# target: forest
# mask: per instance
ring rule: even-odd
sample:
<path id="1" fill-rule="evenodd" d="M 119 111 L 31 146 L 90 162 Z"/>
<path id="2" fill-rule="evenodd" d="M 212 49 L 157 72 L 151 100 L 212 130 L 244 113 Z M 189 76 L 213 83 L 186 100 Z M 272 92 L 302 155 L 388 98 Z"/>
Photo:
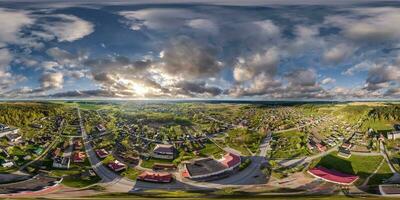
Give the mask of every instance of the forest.
<path id="1" fill-rule="evenodd" d="M 33 122 L 44 117 L 59 115 L 64 112 L 62 104 L 47 103 L 35 102 L 30 102 L 28 103 L 0 103 L 0 123 L 18 127 L 30 125 Z"/>

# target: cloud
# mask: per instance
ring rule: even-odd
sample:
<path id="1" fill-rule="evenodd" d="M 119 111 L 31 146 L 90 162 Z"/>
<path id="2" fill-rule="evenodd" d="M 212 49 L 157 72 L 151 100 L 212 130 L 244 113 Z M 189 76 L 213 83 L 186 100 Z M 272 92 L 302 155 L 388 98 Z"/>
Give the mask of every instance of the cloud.
<path id="1" fill-rule="evenodd" d="M 308 99 L 312 99 L 331 98 L 331 95 L 318 84 L 317 79 L 318 75 L 317 75 L 316 71 L 310 68 L 299 68 L 285 74 L 284 78 L 287 80 L 287 84 L 282 93 L 277 95 L 283 98 L 293 98 Z"/>
<path id="2" fill-rule="evenodd" d="M 270 76 L 263 73 L 260 74 L 254 77 L 249 83 L 236 85 L 228 91 L 228 94 L 234 97 L 239 97 L 260 96 L 264 96 L 262 95 L 272 96 L 280 91 L 282 91 L 282 84 L 279 80 L 273 79 L 275 78 Z"/>
<path id="3" fill-rule="evenodd" d="M 27 26 L 31 25 L 34 21 L 25 11 L 15 10 L 0 8 L 0 70 L 0 89 L 2 90 L 0 93 L 4 93 L 4 90 L 6 90 L 17 83 L 22 81 L 26 79 L 23 75 L 13 74 L 10 70 L 10 63 L 14 58 L 14 54 L 6 47 L 10 44 L 19 44 L 22 42 L 20 39 L 22 29 Z"/>
<path id="4" fill-rule="evenodd" d="M 46 50 L 46 53 L 56 61 L 58 65 L 61 65 L 65 67 L 75 67 L 83 62 L 88 59 L 88 56 L 86 52 L 80 51 L 79 51 L 75 54 L 69 52 L 65 50 L 61 49 L 57 47 L 53 47 Z"/>
<path id="5" fill-rule="evenodd" d="M 2 48 L 4 49 L 0 49 L 0 94 L 5 92 L 3 91 L 6 90 L 17 83 L 26 80 L 26 77 L 25 77 L 21 75 L 11 73 L 9 64 L 13 58 L 11 54 L 8 49 Z"/>
<path id="6" fill-rule="evenodd" d="M 60 14 L 58 15 L 53 15 L 50 17 L 54 18 L 58 18 L 58 20 L 45 23 L 42 26 L 47 33 L 55 36 L 59 42 L 71 42 L 82 38 L 90 34 L 94 31 L 94 25 L 91 23 L 75 16 L 71 15 L 68 15 Z M 42 36 L 48 37 L 49 40 L 49 35 L 45 36 L 42 32 Z"/>
<path id="7" fill-rule="evenodd" d="M 258 53 L 254 55 L 247 59 L 239 58 L 233 70 L 233 76 L 236 81 L 241 82 L 250 80 L 261 73 L 263 73 L 267 76 L 271 77 L 275 75 L 277 70 L 277 65 L 279 60 L 279 56 L 277 48 L 272 48 L 262 53 Z"/>
<path id="8" fill-rule="evenodd" d="M 194 19 L 187 22 L 187 25 L 193 28 L 198 30 L 199 31 L 205 31 L 213 34 L 217 34 L 219 30 L 218 31 L 218 27 L 213 21 L 206 19 Z"/>
<path id="9" fill-rule="evenodd" d="M 358 72 L 363 71 L 365 71 L 375 66 L 376 66 L 376 64 L 369 61 L 364 61 L 362 62 L 357 64 L 345 70 L 342 74 L 345 75 L 351 76 Z"/>
<path id="10" fill-rule="evenodd" d="M 372 91 L 388 88 L 389 86 L 394 84 L 396 83 L 400 83 L 400 66 L 388 65 L 381 64 L 373 67 L 369 69 L 368 76 L 366 80 L 365 87 L 367 90 Z"/>
<path id="11" fill-rule="evenodd" d="M 10 50 L 3 48 L 5 49 L 0 49 L 0 71 L 6 71 L 8 68 L 9 64 L 11 61 L 13 57 L 9 51 Z"/>
<path id="12" fill-rule="evenodd" d="M 329 49 L 324 53 L 323 57 L 325 61 L 336 64 L 342 61 L 346 58 L 350 56 L 353 52 L 353 48 L 351 46 L 344 44 L 339 44 Z"/>
<path id="13" fill-rule="evenodd" d="M 285 77 L 288 81 L 290 86 L 297 87 L 310 86 L 314 86 L 316 85 L 316 81 L 317 75 L 315 71 L 311 69 L 296 69 L 286 74 Z"/>
<path id="14" fill-rule="evenodd" d="M 222 93 L 222 89 L 218 87 L 210 86 L 208 86 L 204 81 L 198 82 L 182 81 L 175 84 L 174 85 L 175 88 L 177 88 L 177 93 L 186 96 L 192 97 L 196 97 L 200 95 L 211 96 L 216 96 L 221 94 Z"/>
<path id="15" fill-rule="evenodd" d="M 186 36 L 179 36 L 179 37 L 172 39 L 169 43 L 164 49 L 162 55 L 161 62 L 159 66 L 160 70 L 164 71 L 170 75 L 188 78 L 196 78 L 215 77 L 219 73 L 223 66 L 221 62 L 216 59 L 217 50 L 213 47 L 206 44 L 200 44 L 197 42 Z"/>
<path id="16" fill-rule="evenodd" d="M 393 88 L 389 88 L 384 94 L 384 96 L 389 97 L 393 97 L 400 98 L 400 87 L 391 87 Z"/>
<path id="17" fill-rule="evenodd" d="M 295 36 L 293 40 L 291 41 L 284 41 L 289 44 L 286 45 L 286 51 L 291 55 L 300 54 L 304 54 L 305 51 L 309 51 L 317 49 L 325 46 L 325 41 L 320 37 L 318 37 L 320 33 L 319 30 L 319 26 L 315 25 L 305 25 L 301 24 L 295 26 L 293 32 L 294 36 Z"/>
<path id="18" fill-rule="evenodd" d="M 336 80 L 330 77 L 326 77 L 328 78 L 324 78 L 321 82 L 321 84 L 325 85 L 328 84 L 332 84 L 336 82 Z"/>
<path id="19" fill-rule="evenodd" d="M 0 25 L 7 28 L 0 30 L 0 86 L 3 94 L 9 92 L 15 94 L 20 93 L 24 95 L 47 95 L 52 92 L 56 92 L 53 96 L 97 97 L 163 97 L 170 98 L 247 97 L 265 99 L 306 99 L 346 97 L 368 98 L 373 97 L 389 98 L 398 93 L 400 57 L 396 59 L 399 47 L 400 29 L 395 25 L 400 15 L 400 8 L 363 5 L 356 4 L 330 7 L 321 5 L 318 9 L 301 6 L 297 7 L 278 6 L 266 7 L 235 7 L 197 4 L 183 5 L 171 4 L 167 6 L 153 5 L 111 6 L 107 4 L 83 8 L 94 13 L 102 13 L 103 17 L 95 18 L 91 15 L 72 15 L 81 11 L 72 6 L 67 10 L 60 8 L 40 9 L 36 6 L 14 6 L 20 10 L 0 9 Z M 338 82 L 341 70 L 343 75 L 351 76 L 351 81 Z M 96 88 L 92 90 L 79 90 L 80 83 L 84 83 L 87 88 Z M 29 78 L 27 83 L 19 83 L 25 76 Z M 112 31 L 104 32 L 104 27 L 113 27 Z M 31 89 L 31 85 L 35 85 L 39 79 L 39 87 Z M 132 38 L 118 38 L 132 33 Z M 339 65 L 335 68 L 326 68 L 327 65 Z M 79 89 L 69 91 L 66 88 Z M 301 66 L 313 66 L 305 68 Z"/>
<path id="20" fill-rule="evenodd" d="M 1 26 L 0 32 L 0 47 L 2 46 L 1 44 L 8 43 L 19 43 L 19 37 L 21 34 L 20 32 L 23 27 L 33 24 L 35 20 L 31 17 L 29 16 L 27 12 L 23 11 L 0 8 L 0 28 Z"/>
<path id="21" fill-rule="evenodd" d="M 41 86 L 41 90 L 46 90 L 59 89 L 63 88 L 64 78 L 63 74 L 58 72 L 54 73 L 50 73 L 46 72 L 40 78 Z"/>
<path id="22" fill-rule="evenodd" d="M 279 27 L 276 25 L 270 20 L 262 20 L 264 21 L 260 21 L 252 22 L 256 25 L 261 29 L 262 33 L 266 34 L 267 35 L 272 38 L 277 38 L 281 35 L 281 31 Z"/>
<path id="23" fill-rule="evenodd" d="M 56 62 L 52 61 L 44 61 L 41 65 L 44 70 L 47 71 L 55 71 L 57 66 L 58 66 L 60 65 Z"/>
<path id="24" fill-rule="evenodd" d="M 134 11 L 127 11 L 119 12 L 119 14 L 123 16 L 127 19 L 131 29 L 134 30 L 139 30 L 144 27 L 150 29 L 162 30 L 166 30 L 175 29 L 180 27 L 185 24 L 187 20 L 195 18 L 195 13 L 189 10 L 184 9 L 168 8 L 154 8 L 150 9 L 145 9 Z"/>
<path id="25" fill-rule="evenodd" d="M 347 9 L 351 13 L 347 15 L 340 15 L 331 16 L 326 18 L 326 23 L 340 28 L 343 35 L 348 38 L 354 41 L 371 42 L 375 42 L 395 40 L 400 40 L 400 27 L 394 26 L 400 19 L 400 8 L 390 7 L 377 7 L 375 8 L 361 8 Z"/>
<path id="26" fill-rule="evenodd" d="M 154 80 L 154 74 L 150 72 L 153 62 L 150 60 L 132 60 L 123 56 L 117 56 L 115 57 L 108 58 L 90 59 L 85 61 L 83 65 L 88 66 L 88 72 L 91 76 L 91 79 L 100 85 L 102 90 L 106 90 L 119 95 L 120 96 L 144 96 L 149 94 L 147 93 L 156 93 L 163 94 L 169 91 Z"/>
<path id="27" fill-rule="evenodd" d="M 360 88 L 354 88 L 338 87 L 334 87 L 328 92 L 330 93 L 332 97 L 339 97 L 344 99 L 361 98 L 365 98 L 374 97 L 371 95 L 373 94 L 368 91 L 364 89 Z"/>

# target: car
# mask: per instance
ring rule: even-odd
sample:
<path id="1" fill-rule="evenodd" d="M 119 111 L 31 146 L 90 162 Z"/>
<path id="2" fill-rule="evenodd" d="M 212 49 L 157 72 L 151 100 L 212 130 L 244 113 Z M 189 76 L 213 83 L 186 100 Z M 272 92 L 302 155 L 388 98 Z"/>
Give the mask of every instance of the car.
<path id="1" fill-rule="evenodd" d="M 138 188 L 134 188 L 128 192 L 131 192 L 129 193 L 141 191 L 144 189 Z"/>

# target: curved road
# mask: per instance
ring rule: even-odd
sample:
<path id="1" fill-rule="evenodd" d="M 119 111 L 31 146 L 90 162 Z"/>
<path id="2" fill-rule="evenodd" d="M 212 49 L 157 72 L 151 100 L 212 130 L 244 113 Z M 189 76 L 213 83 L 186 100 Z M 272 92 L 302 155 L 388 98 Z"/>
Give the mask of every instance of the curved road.
<path id="1" fill-rule="evenodd" d="M 260 168 L 263 163 L 267 162 L 266 156 L 270 141 L 272 137 L 272 132 L 268 132 L 268 135 L 264 139 L 260 146 L 260 150 L 258 155 L 249 157 L 252 161 L 250 165 L 245 169 L 239 172 L 226 178 L 211 182 L 199 182 L 185 179 L 183 180 L 177 172 L 176 175 L 176 179 L 173 183 L 167 184 L 158 184 L 138 181 L 140 182 L 133 181 L 126 178 L 122 177 L 105 167 L 95 153 L 85 132 L 79 107 L 77 109 L 80 122 L 81 130 L 86 152 L 93 169 L 102 179 L 102 185 L 115 191 L 126 192 L 130 191 L 134 188 L 141 189 L 177 189 L 198 188 L 209 189 L 229 187 L 236 187 L 260 184 L 266 183 L 265 180 L 257 180 L 261 177 L 264 177 Z M 335 148 L 323 153 L 316 155 L 321 156 L 327 154 L 335 149 Z M 307 158 L 307 160 L 311 160 L 317 157 L 315 156 Z M 286 130 L 282 130 L 277 132 L 288 131 Z M 297 130 L 298 127 L 292 128 Z M 307 124 L 302 126 L 309 125 Z"/>
<path id="2" fill-rule="evenodd" d="M 110 187 L 115 191 L 127 192 L 131 190 L 134 186 L 135 185 L 135 181 L 130 180 L 120 176 L 117 174 L 113 172 L 103 165 L 101 161 L 97 156 L 89 140 L 86 132 L 84 128 L 83 123 L 81 116 L 80 110 L 78 107 L 77 109 L 82 136 L 82 137 L 84 141 L 85 150 L 88 158 L 94 171 L 96 172 L 98 176 L 102 178 L 102 185 Z"/>

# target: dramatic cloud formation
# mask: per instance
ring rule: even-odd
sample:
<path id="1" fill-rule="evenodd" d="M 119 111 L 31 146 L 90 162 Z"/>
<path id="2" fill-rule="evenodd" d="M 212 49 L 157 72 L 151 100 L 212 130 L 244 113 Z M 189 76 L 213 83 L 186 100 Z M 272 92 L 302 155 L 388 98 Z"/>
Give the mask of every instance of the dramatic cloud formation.
<path id="1" fill-rule="evenodd" d="M 35 21 L 27 15 L 27 12 L 6 9 L 0 8 L 0 19 L 0 26 L 2 27 L 0 31 L 0 46 L 3 46 L 5 42 L 6 43 L 18 43 L 19 35 L 21 34 L 20 32 L 22 27 L 32 24 Z"/>
<path id="2" fill-rule="evenodd" d="M 400 39 L 400 28 L 397 26 L 393 26 L 393 22 L 400 20 L 400 9 L 391 7 L 382 7 L 378 8 L 360 8 L 352 9 L 352 16 L 336 16 L 328 17 L 328 22 L 332 24 L 336 25 L 342 29 L 343 35 L 353 40 L 360 41 L 368 41 L 373 42 L 391 40 L 396 40 Z"/>
<path id="3" fill-rule="evenodd" d="M 216 59 L 216 49 L 211 46 L 202 45 L 185 36 L 180 36 L 177 38 L 172 40 L 162 52 L 160 69 L 165 72 L 172 75 L 179 75 L 183 77 L 189 78 L 210 77 L 216 76 L 221 69 L 222 65 L 223 64 Z"/>
<path id="4" fill-rule="evenodd" d="M 87 35 L 88 35 L 93 32 L 94 28 L 94 26 L 90 23 L 75 16 L 71 15 L 57 15 L 52 17 L 58 17 L 62 21 L 58 22 L 52 22 L 43 25 L 43 28 L 56 37 L 58 41 L 62 42 L 67 41 L 69 42 L 77 40 L 82 38 Z"/>
<path id="5" fill-rule="evenodd" d="M 248 2 L 232 3 L 223 1 L 218 4 L 207 2 L 201 4 L 183 3 L 169 4 L 162 2 L 158 4 L 142 4 L 138 2 L 101 3 L 95 2 L 88 4 L 55 2 L 50 5 L 42 3 L 31 6 L 10 2 L 0 3 L 0 98 L 149 98 L 206 98 L 287 99 L 391 99 L 400 98 L 400 28 L 396 25 L 400 19 L 400 6 L 399 2 L 351 1 L 317 3 L 311 0 L 297 1 L 282 1 L 258 2 L 250 7 Z"/>

